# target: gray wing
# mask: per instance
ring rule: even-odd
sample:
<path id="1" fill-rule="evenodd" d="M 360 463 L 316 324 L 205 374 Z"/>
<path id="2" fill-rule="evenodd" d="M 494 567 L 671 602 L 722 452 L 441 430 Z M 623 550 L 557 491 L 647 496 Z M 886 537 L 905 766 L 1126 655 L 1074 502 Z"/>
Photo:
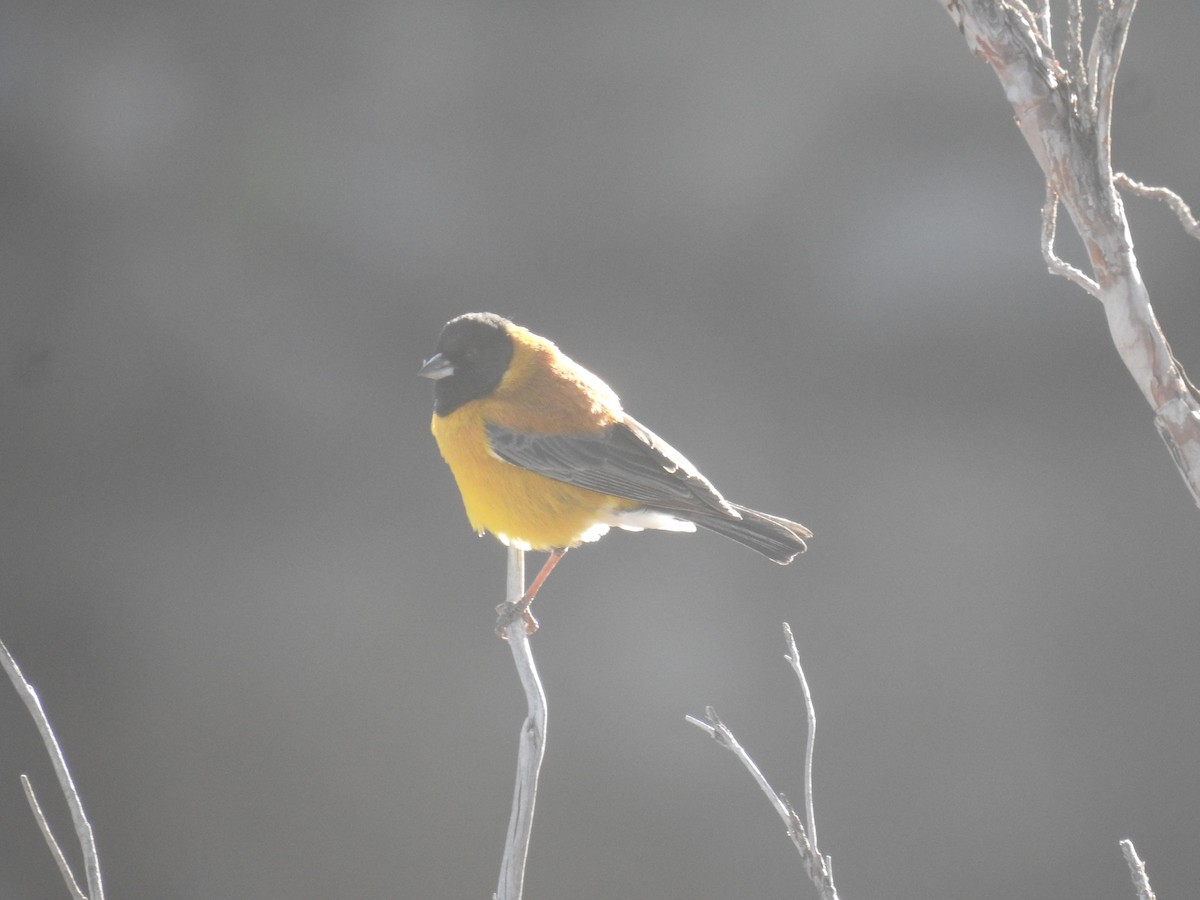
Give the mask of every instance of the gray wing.
<path id="1" fill-rule="evenodd" d="M 739 519 L 740 515 L 695 468 L 685 457 L 648 429 L 626 415 L 625 420 L 597 434 L 532 434 L 513 431 L 489 422 L 487 428 L 492 451 L 502 460 L 552 479 L 575 486 L 636 501 L 652 509 L 683 514 L 693 513 Z"/>

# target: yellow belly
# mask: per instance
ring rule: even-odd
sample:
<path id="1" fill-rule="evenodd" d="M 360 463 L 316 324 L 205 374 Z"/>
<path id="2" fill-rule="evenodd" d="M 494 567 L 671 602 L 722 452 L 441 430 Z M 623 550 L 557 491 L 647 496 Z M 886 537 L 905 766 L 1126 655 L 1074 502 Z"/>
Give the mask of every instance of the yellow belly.
<path id="1" fill-rule="evenodd" d="M 432 429 L 442 455 L 456 479 L 471 526 L 479 533 L 490 532 L 506 544 L 539 551 L 578 546 L 581 541 L 593 540 L 605 532 L 615 511 L 635 507 L 634 503 L 556 481 L 502 461 L 489 452 L 484 422 L 469 405 L 447 416 L 433 418 Z"/>

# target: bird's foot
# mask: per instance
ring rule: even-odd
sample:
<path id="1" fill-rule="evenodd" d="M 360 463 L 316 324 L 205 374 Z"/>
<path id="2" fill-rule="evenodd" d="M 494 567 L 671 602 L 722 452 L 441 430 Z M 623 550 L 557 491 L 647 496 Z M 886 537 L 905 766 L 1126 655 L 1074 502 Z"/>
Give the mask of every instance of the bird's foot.
<path id="1" fill-rule="evenodd" d="M 539 624 L 530 610 L 530 598 L 523 598 L 519 601 L 513 603 L 506 601 L 496 607 L 498 618 L 496 628 L 496 632 L 499 637 L 506 640 L 508 627 L 518 618 L 522 619 L 525 624 L 526 635 L 531 636 L 537 632 Z"/>

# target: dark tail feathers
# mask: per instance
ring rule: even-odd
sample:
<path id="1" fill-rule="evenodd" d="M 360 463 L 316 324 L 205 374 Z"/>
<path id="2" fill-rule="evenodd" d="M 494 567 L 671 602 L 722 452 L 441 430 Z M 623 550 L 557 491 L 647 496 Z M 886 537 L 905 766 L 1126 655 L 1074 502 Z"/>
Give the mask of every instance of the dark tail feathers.
<path id="1" fill-rule="evenodd" d="M 804 539 L 812 537 L 812 532 L 801 524 L 734 504 L 730 504 L 741 516 L 740 520 L 714 514 L 710 516 L 690 516 L 697 525 L 715 532 L 757 551 L 777 563 L 784 565 L 790 563 L 795 556 L 808 549 Z"/>

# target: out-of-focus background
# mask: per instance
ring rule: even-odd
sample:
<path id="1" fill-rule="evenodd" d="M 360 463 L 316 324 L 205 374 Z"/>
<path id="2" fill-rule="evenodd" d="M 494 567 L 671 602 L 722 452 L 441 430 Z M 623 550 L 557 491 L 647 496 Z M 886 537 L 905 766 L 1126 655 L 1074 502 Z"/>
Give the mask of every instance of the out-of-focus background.
<path id="1" fill-rule="evenodd" d="M 895 6 L 727 0 L 591 3 L 419 0 L 291 4 L 221 0 L 209 3 L 8 3 L 0 15 L 0 597 L 0 633 L 42 692 L 94 822 L 113 898 L 488 898 L 497 877 L 524 705 L 507 648 L 492 633 L 504 578 L 504 550 L 472 533 L 429 433 L 430 385 L 414 374 L 451 315 L 493 309 L 548 335 L 619 390 L 629 410 L 687 453 L 730 498 L 805 521 L 818 534 L 808 555 L 783 569 L 713 535 L 616 535 L 568 557 L 539 599 L 538 656 L 552 716 L 526 896 L 584 899 L 805 896 L 800 866 L 773 812 L 738 764 L 683 719 L 713 703 L 780 788 L 801 797 L 802 709 L 783 655 L 780 622 L 792 622 L 819 710 L 816 796 L 821 839 L 845 897 L 1132 896 L 1117 840 L 1135 839 L 1161 896 L 1182 896 L 1200 884 L 1200 519 L 1109 339 L 1100 304 L 1046 271 L 1037 248 L 1043 185 L 998 84 L 934 0 Z M 1177 0 L 1138 9 L 1119 84 L 1114 142 L 1117 165 L 1200 202 L 1199 5 Z M 22 706 L 0 687 L 0 894 L 13 900 L 66 896 L 20 794 L 19 772 L 53 798 L 52 774 Z M 1200 371 L 1200 249 L 1158 204 L 1127 200 L 1144 277 L 1178 357 Z M 62 835 L 70 837 L 61 802 L 47 799 Z"/>

